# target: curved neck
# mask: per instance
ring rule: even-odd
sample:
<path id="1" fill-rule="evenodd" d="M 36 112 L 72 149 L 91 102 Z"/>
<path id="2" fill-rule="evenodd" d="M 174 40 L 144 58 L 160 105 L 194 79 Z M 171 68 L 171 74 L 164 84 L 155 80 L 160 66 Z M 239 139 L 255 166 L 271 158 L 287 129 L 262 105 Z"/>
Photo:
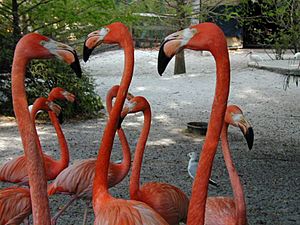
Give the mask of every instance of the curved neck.
<path id="1" fill-rule="evenodd" d="M 128 173 L 130 168 L 131 162 L 131 157 L 129 144 L 128 144 L 126 136 L 122 128 L 121 128 L 117 130 L 118 136 L 120 140 L 122 148 L 122 152 L 123 156 L 122 162 L 118 164 L 115 164 L 114 166 L 118 171 L 116 178 L 115 176 L 111 186 L 114 186 L 122 181 Z"/>
<path id="2" fill-rule="evenodd" d="M 36 135 L 34 125 L 30 117 L 24 83 L 26 68 L 29 59 L 22 55 L 22 53 L 27 51 L 23 50 L 24 46 L 20 47 L 20 41 L 16 48 L 12 68 L 12 91 L 13 105 L 16 118 L 24 149 L 26 159 L 30 159 L 31 160 L 26 160 L 29 180 L 32 208 L 33 218 L 34 224 L 50 225 L 50 213 L 47 192 L 47 185 L 43 157 L 40 150 L 38 152 L 36 141 Z"/>
<path id="3" fill-rule="evenodd" d="M 135 200 L 138 199 L 139 190 L 140 186 L 140 175 L 142 164 L 144 151 L 150 130 L 151 122 L 151 112 L 150 107 L 148 107 L 143 111 L 144 115 L 144 124 L 140 135 L 137 143 L 136 147 L 132 169 L 132 173 L 130 179 L 130 187 L 129 185 L 130 198 Z"/>
<path id="4" fill-rule="evenodd" d="M 191 225 L 191 224 L 195 225 L 204 224 L 205 208 L 208 189 L 209 177 L 210 177 L 214 158 L 216 151 L 220 135 L 227 105 L 227 101 L 229 93 L 230 75 L 230 66 L 226 40 L 223 33 L 218 37 L 218 41 L 213 44 L 214 49 L 210 51 L 214 56 L 216 63 L 216 71 L 217 75 L 215 92 L 209 124 L 204 145 L 203 145 L 197 170 L 195 179 L 193 185 L 191 198 L 189 207 L 187 224 Z"/>
<path id="5" fill-rule="evenodd" d="M 37 114 L 40 109 L 41 108 L 37 107 L 36 106 L 34 103 L 32 108 L 31 115 L 31 120 L 33 121 L 35 134 L 36 134 L 36 142 L 37 148 L 41 153 L 42 154 L 43 154 L 42 149 L 42 147 L 40 141 L 39 136 L 37 132 L 36 125 L 36 118 Z"/>
<path id="6" fill-rule="evenodd" d="M 228 142 L 228 124 L 224 123 L 224 124 L 221 135 L 222 150 L 224 157 L 224 159 L 229 176 L 231 185 L 232 187 L 235 205 L 236 217 L 239 221 L 238 220 L 238 225 L 242 225 L 246 223 L 246 204 L 245 202 L 243 188 L 237 172 L 234 165 L 231 155 Z"/>
<path id="7" fill-rule="evenodd" d="M 54 112 L 50 111 L 49 110 L 48 114 L 53 125 L 55 129 L 57 135 L 58 141 L 60 148 L 60 159 L 56 161 L 59 166 L 56 166 L 55 170 L 60 171 L 67 167 L 69 163 L 69 151 L 67 143 L 64 135 L 60 125 L 57 117 Z"/>
<path id="8" fill-rule="evenodd" d="M 125 100 L 132 77 L 133 73 L 134 59 L 134 52 L 132 39 L 130 34 L 124 36 L 122 46 L 124 47 L 125 57 L 125 65 L 122 78 L 119 89 L 114 106 L 112 110 L 103 134 L 98 156 L 96 164 L 96 169 L 93 188 L 93 202 L 94 208 L 97 204 L 97 199 L 109 195 L 108 190 L 108 173 L 109 161 L 114 140 L 116 130 L 121 111 Z"/>

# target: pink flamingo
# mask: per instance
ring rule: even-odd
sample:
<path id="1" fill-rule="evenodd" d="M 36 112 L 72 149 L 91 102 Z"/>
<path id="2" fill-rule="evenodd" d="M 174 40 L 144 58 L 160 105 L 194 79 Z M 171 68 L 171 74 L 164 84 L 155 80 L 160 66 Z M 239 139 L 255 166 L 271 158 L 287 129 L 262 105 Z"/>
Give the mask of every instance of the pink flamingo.
<path id="1" fill-rule="evenodd" d="M 16 118 L 24 149 L 26 159 L 28 159 L 26 165 L 28 172 L 31 200 L 32 204 L 33 220 L 35 224 L 50 225 L 50 216 L 49 203 L 47 193 L 47 183 L 42 152 L 37 148 L 35 128 L 29 113 L 24 82 L 27 64 L 33 59 L 44 59 L 57 57 L 63 60 L 72 67 L 79 76 L 81 75 L 81 71 L 79 61 L 75 50 L 69 46 L 52 40 L 42 35 L 35 33 L 31 33 L 22 37 L 17 44 L 15 50 L 12 68 L 12 91 L 13 105 Z"/>
<path id="2" fill-rule="evenodd" d="M 48 188 L 48 194 L 51 195 L 59 193 L 68 194 L 73 196 L 68 203 L 60 209 L 52 219 L 52 224 L 56 224 L 56 222 L 59 217 L 76 199 L 81 198 L 85 198 L 90 201 L 92 198 L 92 189 L 95 172 L 96 159 L 88 159 L 76 163 L 68 167 L 59 174 L 53 182 Z M 114 186 L 121 182 L 125 178 L 129 171 L 131 163 L 131 158 L 130 149 L 127 140 L 126 136 L 121 126 L 117 131 L 121 142 L 122 148 L 123 159 L 121 163 L 116 163 L 110 162 L 109 167 L 108 180 L 109 184 L 109 188 Z M 112 100 L 117 94 L 119 87 L 118 85 L 114 85 L 108 92 L 106 98 L 106 104 L 107 110 L 110 114 L 112 107 Z M 88 203 L 85 209 L 83 224 L 86 224 Z M 130 99 L 133 97 L 128 93 L 127 98 Z"/>
<path id="3" fill-rule="evenodd" d="M 120 22 L 116 22 L 89 34 L 85 42 L 83 58 L 87 61 L 93 49 L 102 43 L 102 42 L 112 44 L 117 43 L 124 49 L 125 55 L 125 66 L 121 82 L 114 106 L 112 110 L 106 126 L 103 135 L 96 164 L 96 170 L 93 188 L 93 205 L 95 216 L 94 225 L 106 224 L 117 224 L 128 225 L 143 224 L 152 225 L 167 224 L 167 222 L 157 213 L 150 207 L 144 203 L 138 201 L 130 200 L 116 199 L 109 194 L 108 187 L 108 178 L 109 162 L 115 134 L 117 129 L 122 109 L 133 74 L 134 58 L 134 51 L 132 38 L 126 26 Z"/>
<path id="4" fill-rule="evenodd" d="M 28 217 L 31 213 L 31 209 L 30 192 L 28 188 L 16 187 L 6 188 L 0 191 L 0 213 L 1 217 L 0 220 L 0 224 L 21 224 L 27 216 Z M 31 108 L 31 114 L 33 118 L 41 110 L 42 110 L 54 113 L 55 116 L 60 113 L 61 108 L 57 105 L 48 99 L 43 97 L 38 97 L 34 102 Z M 18 157 L 15 164 L 15 167 L 19 167 L 23 166 L 24 173 L 26 174 L 26 170 L 24 170 L 24 167 L 26 167 L 26 162 L 23 155 L 23 157 Z"/>
<path id="5" fill-rule="evenodd" d="M 48 111 L 49 116 L 52 123 L 56 131 L 60 147 L 61 155 L 61 160 L 55 160 L 50 156 L 43 154 L 44 162 L 45 162 L 46 176 L 47 180 L 53 180 L 62 170 L 68 166 L 69 162 L 69 152 L 67 144 L 62 130 L 58 121 L 57 116 L 60 112 L 60 107 L 51 101 L 58 99 L 66 99 L 69 101 L 73 102 L 75 97 L 74 95 L 60 88 L 54 88 L 49 94 L 48 99 L 41 97 L 34 102 L 33 107 L 31 113 L 31 117 L 35 124 L 35 118 L 39 110 L 43 110 Z M 26 170 L 23 169 L 26 167 L 26 162 L 25 155 L 22 155 L 11 160 L 7 162 L 0 167 L 0 180 L 15 183 L 28 184 L 28 174 Z M 38 146 L 38 149 L 42 150 L 42 149 L 38 136 L 36 142 Z"/>
<path id="6" fill-rule="evenodd" d="M 144 152 L 148 136 L 150 131 L 151 121 L 151 110 L 149 102 L 145 98 L 140 96 L 135 96 L 128 104 L 128 106 L 124 107 L 121 116 L 123 118 L 129 113 L 134 113 L 142 111 L 144 115 L 144 124 L 139 138 L 136 147 L 133 165 L 132 172 L 130 180 L 130 199 L 137 200 L 145 203 L 148 205 L 161 215 L 170 225 L 177 225 L 181 222 L 185 222 L 186 221 L 189 203 L 188 197 L 178 188 L 172 185 L 166 183 L 156 182 L 149 182 L 140 187 L 140 174 Z"/>
<path id="7" fill-rule="evenodd" d="M 158 70 L 159 74 L 163 73 L 168 63 L 176 53 L 185 48 L 196 50 L 206 50 L 211 52 L 215 59 L 216 63 L 216 71 L 217 75 L 216 82 L 215 95 L 212 107 L 210 119 L 205 142 L 203 146 L 193 186 L 188 213 L 187 224 L 190 225 L 195 225 L 204 224 L 206 199 L 207 199 L 208 185 L 214 158 L 222 128 L 228 99 L 230 82 L 230 66 L 229 57 L 225 35 L 219 27 L 212 23 L 202 23 L 172 34 L 165 38 L 165 40 L 160 49 L 158 59 Z"/>
<path id="8" fill-rule="evenodd" d="M 228 171 L 233 192 L 233 198 L 227 197 L 208 197 L 206 202 L 205 223 L 207 225 L 219 225 L 228 224 L 245 225 L 247 224 L 246 211 L 246 205 L 244 196 L 243 187 L 240 180 L 237 172 L 234 165 L 231 155 L 228 142 L 228 126 L 231 125 L 235 127 L 239 127 L 243 133 L 247 141 L 249 149 L 252 148 L 254 136 L 252 127 L 251 126 L 244 116 L 241 110 L 238 106 L 234 105 L 228 105 L 226 112 L 225 119 L 221 134 L 222 144 L 222 150 L 227 170 Z"/>
<path id="9" fill-rule="evenodd" d="M 31 205 L 30 196 L 30 192 L 28 188 L 18 187 L 9 187 L 4 189 L 0 190 L 0 224 L 13 224 L 17 225 L 22 223 L 31 213 L 32 212 Z"/>

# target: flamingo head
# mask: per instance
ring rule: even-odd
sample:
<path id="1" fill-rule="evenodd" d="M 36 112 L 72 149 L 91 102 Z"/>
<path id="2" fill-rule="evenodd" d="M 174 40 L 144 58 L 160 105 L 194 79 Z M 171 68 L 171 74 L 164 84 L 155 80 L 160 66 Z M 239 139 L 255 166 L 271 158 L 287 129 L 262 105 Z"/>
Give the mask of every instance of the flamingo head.
<path id="1" fill-rule="evenodd" d="M 162 75 L 172 57 L 185 48 L 195 50 L 205 50 L 210 51 L 213 55 L 218 53 L 218 48 L 226 46 L 227 48 L 226 40 L 222 31 L 218 26 L 213 23 L 201 23 L 179 31 L 171 34 L 165 38 L 161 46 L 159 51 L 158 62 L 158 74 Z"/>
<path id="2" fill-rule="evenodd" d="M 121 113 L 119 121 L 118 128 L 120 128 L 121 124 L 126 116 L 131 113 L 135 113 L 147 110 L 147 109 L 150 110 L 150 105 L 146 98 L 145 98 L 141 96 L 136 96 L 134 97 L 130 96 L 132 97 L 126 104 L 123 108 L 122 112 Z"/>
<path id="3" fill-rule="evenodd" d="M 67 45 L 53 40 L 40 34 L 36 33 L 29 33 L 21 38 L 17 46 L 17 50 L 22 54 L 26 55 L 22 55 L 29 59 L 37 59 L 35 58 L 45 59 L 55 57 L 67 63 L 74 71 L 80 78 L 82 73 L 81 69 L 76 51 L 71 47 Z"/>
<path id="4" fill-rule="evenodd" d="M 32 105 L 28 107 L 30 112 L 30 113 L 34 113 L 37 114 L 33 116 L 35 116 L 43 110 L 44 111 L 53 111 L 58 117 L 61 112 L 61 107 L 53 102 L 48 100 L 47 98 L 43 97 L 39 97 L 34 101 L 33 105 Z"/>
<path id="5" fill-rule="evenodd" d="M 98 46 L 99 46 L 103 43 L 110 44 L 122 44 L 125 36 L 127 36 L 129 32 L 128 29 L 123 23 L 119 22 L 116 22 L 101 28 L 98 30 L 91 32 L 87 37 L 84 44 L 83 54 L 83 58 L 85 62 L 89 59 L 89 57 L 94 49 Z"/>
<path id="6" fill-rule="evenodd" d="M 52 101 L 53 101 L 57 99 L 63 100 L 65 99 L 70 102 L 74 102 L 75 100 L 75 95 L 73 95 L 73 94 L 69 92 L 64 90 L 65 89 L 58 87 L 56 87 L 52 89 L 48 96 L 48 99 Z"/>
<path id="7" fill-rule="evenodd" d="M 225 123 L 229 124 L 236 127 L 239 127 L 244 135 L 245 138 L 247 142 L 249 150 L 250 148 L 251 150 L 253 145 L 254 139 L 254 134 L 253 129 L 250 123 L 246 119 L 244 116 L 242 111 L 238 106 L 234 105 L 228 105 L 227 108 L 225 116 Z"/>

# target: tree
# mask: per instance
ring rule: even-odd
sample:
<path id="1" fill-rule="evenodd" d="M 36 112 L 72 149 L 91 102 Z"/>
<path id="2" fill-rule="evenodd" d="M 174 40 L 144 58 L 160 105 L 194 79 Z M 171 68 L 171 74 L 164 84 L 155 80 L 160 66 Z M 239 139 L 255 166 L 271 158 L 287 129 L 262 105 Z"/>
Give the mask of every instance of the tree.
<path id="1" fill-rule="evenodd" d="M 214 1 L 210 0 L 144 0 L 136 4 L 134 9 L 137 15 L 139 14 L 143 16 L 143 25 L 145 26 L 151 24 L 160 24 L 161 26 L 160 33 L 168 34 L 175 31 L 183 29 L 187 27 L 193 23 L 197 23 L 200 21 L 214 21 L 216 17 L 221 13 L 216 12 L 217 7 L 224 3 L 225 0 Z M 184 52 L 182 51 L 176 55 L 175 60 L 174 74 L 179 74 L 187 72 L 185 68 Z M 145 14 L 149 17 L 147 21 L 145 18 Z M 157 27 L 156 30 L 158 32 Z"/>
<path id="2" fill-rule="evenodd" d="M 131 18 L 128 14 L 126 9 L 122 4 L 116 5 L 112 0 L 11 0 L 4 0 L 0 2 L 0 47 L 1 51 L 0 58 L 0 76 L 1 80 L 0 93 L 0 113 L 8 114 L 12 113 L 10 90 L 10 74 L 14 49 L 17 42 L 24 34 L 31 32 L 38 32 L 44 35 L 71 45 L 76 48 L 78 53 L 80 53 L 83 40 L 88 33 L 102 26 L 117 20 L 121 20 L 125 23 L 130 22 Z M 66 80 L 64 74 L 70 71 L 60 63 L 47 63 L 43 61 L 36 61 L 31 64 L 27 73 L 28 86 L 32 87 L 28 92 L 29 99 L 34 99 L 42 94 L 46 94 L 55 85 L 63 84 L 66 89 L 72 90 L 71 84 L 75 84 Z M 84 105 L 77 106 L 76 111 L 69 110 L 71 114 L 80 114 L 88 117 L 92 115 L 102 107 L 101 101 L 94 91 L 92 81 L 85 72 L 84 78 L 78 82 L 77 88 L 81 91 L 76 91 L 78 97 Z M 41 80 L 44 85 L 36 86 Z M 87 114 L 85 109 L 91 109 Z M 38 89 L 43 86 L 43 90 Z M 58 81 L 55 77 L 59 77 Z"/>
<path id="3" fill-rule="evenodd" d="M 294 53 L 300 51 L 300 4 L 299 0 L 287 0 L 283 1 L 275 0 L 260 0 L 258 1 L 242 0 L 240 9 L 238 12 L 238 18 L 241 23 L 243 23 L 247 30 L 246 32 L 248 35 L 247 39 L 254 43 L 262 47 L 271 47 L 274 51 L 276 59 L 281 59 L 286 49 L 291 48 Z"/>

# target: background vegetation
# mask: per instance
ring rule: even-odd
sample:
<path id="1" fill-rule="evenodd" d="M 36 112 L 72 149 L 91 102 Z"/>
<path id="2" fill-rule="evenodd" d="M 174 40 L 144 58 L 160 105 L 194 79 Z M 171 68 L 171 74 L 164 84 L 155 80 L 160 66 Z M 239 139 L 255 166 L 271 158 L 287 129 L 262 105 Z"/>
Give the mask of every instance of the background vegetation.
<path id="1" fill-rule="evenodd" d="M 287 49 L 291 49 L 293 53 L 300 52 L 300 0 L 286 0 L 282 1 L 274 0 L 140 0 L 136 1 L 128 0 L 1 0 L 0 6 L 0 114 L 12 114 L 10 90 L 10 74 L 14 48 L 20 37 L 28 32 L 38 32 L 57 40 L 68 44 L 76 48 L 78 53 L 82 52 L 81 47 L 86 34 L 102 26 L 115 21 L 121 21 L 131 28 L 137 44 L 143 43 L 139 40 L 148 40 L 151 45 L 139 45 L 146 47 L 152 47 L 161 42 L 162 38 L 168 34 L 188 26 L 192 23 L 211 21 L 223 26 L 226 21 L 236 21 L 235 26 L 243 28 L 244 46 L 251 47 L 270 48 L 274 49 L 274 58 L 281 59 Z M 54 85 L 61 85 L 67 90 L 76 92 L 81 103 L 68 110 L 67 116 L 79 115 L 88 117 L 96 115 L 102 106 L 101 101 L 94 91 L 93 82 L 87 72 L 81 80 L 70 79 L 70 70 L 59 62 L 34 61 L 29 67 L 26 81 L 29 88 L 28 96 L 31 101 L 41 95 L 46 95 Z M 184 52 L 176 56 L 175 73 L 185 73 Z"/>

